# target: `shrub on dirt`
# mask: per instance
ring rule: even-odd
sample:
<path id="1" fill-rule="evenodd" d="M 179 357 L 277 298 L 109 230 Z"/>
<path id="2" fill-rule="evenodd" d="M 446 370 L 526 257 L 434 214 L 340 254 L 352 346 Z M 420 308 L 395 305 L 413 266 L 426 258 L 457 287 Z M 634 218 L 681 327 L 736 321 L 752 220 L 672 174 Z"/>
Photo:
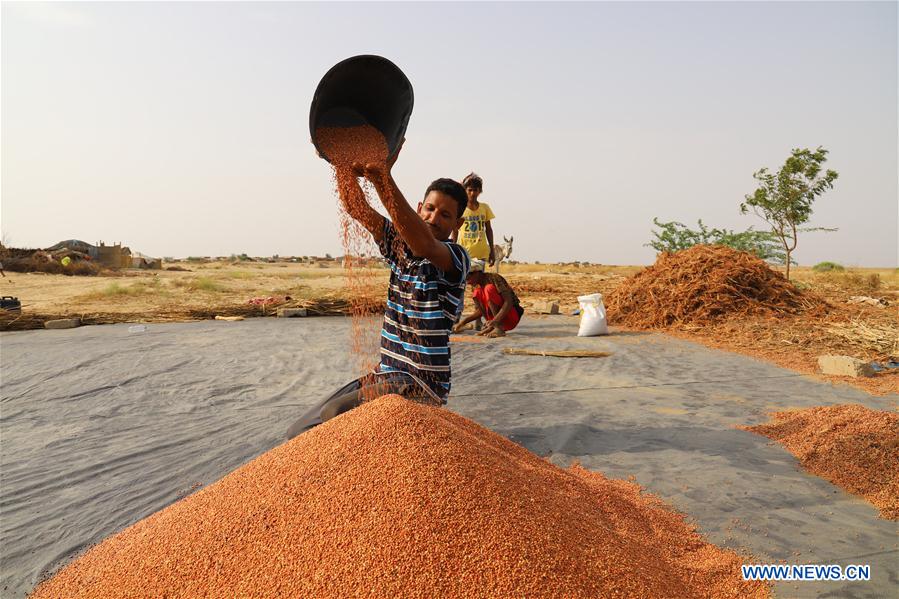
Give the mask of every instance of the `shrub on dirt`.
<path id="1" fill-rule="evenodd" d="M 220 282 L 208 277 L 199 277 L 197 278 L 189 278 L 173 279 L 169 281 L 170 286 L 181 289 L 193 291 L 220 292 L 227 290 Z"/>
<path id="2" fill-rule="evenodd" d="M 652 232 L 655 239 L 647 244 L 658 252 L 677 252 L 698 245 L 719 245 L 731 247 L 736 250 L 748 252 L 764 260 L 783 264 L 786 258 L 786 254 L 776 236 L 771 231 L 755 231 L 752 227 L 742 232 L 724 229 L 710 228 L 703 223 L 701 219 L 698 220 L 698 230 L 693 230 L 677 221 L 663 222 L 653 217 L 653 224 L 660 229 Z"/>
<path id="3" fill-rule="evenodd" d="M 195 290 L 213 292 L 219 292 L 224 290 L 224 288 L 219 282 L 207 277 L 201 277 L 193 280 L 192 288 Z"/>
<path id="4" fill-rule="evenodd" d="M 864 273 L 849 271 L 827 271 L 816 276 L 815 283 L 825 289 L 836 289 L 848 293 L 864 294 L 873 293 L 881 289 L 882 285 L 882 281 L 879 273 Z"/>
<path id="5" fill-rule="evenodd" d="M 880 289 L 882 285 L 881 279 L 879 273 L 870 273 L 866 274 L 856 273 L 850 273 L 852 281 L 860 287 L 869 291 L 875 291 Z"/>
<path id="6" fill-rule="evenodd" d="M 97 292 L 90 294 L 85 297 L 99 298 L 97 297 L 122 296 L 157 295 L 165 293 L 161 286 L 161 281 L 157 278 L 153 278 L 149 280 L 140 280 L 128 285 L 124 285 L 117 282 L 113 282 Z"/>
<path id="7" fill-rule="evenodd" d="M 828 261 L 824 261 L 817 264 L 813 266 L 813 270 L 817 272 L 842 271 L 845 270 L 843 266 L 837 263 L 832 262 Z"/>

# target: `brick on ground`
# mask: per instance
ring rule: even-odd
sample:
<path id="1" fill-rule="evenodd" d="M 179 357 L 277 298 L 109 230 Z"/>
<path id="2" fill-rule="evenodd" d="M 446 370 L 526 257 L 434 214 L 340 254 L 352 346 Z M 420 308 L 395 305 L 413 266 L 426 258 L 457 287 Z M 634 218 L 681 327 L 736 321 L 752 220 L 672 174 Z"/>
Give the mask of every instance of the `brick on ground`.
<path id="1" fill-rule="evenodd" d="M 834 355 L 823 355 L 818 357 L 818 365 L 822 374 L 848 376 L 854 377 L 865 376 L 874 376 L 874 371 L 871 365 L 859 359 L 850 356 Z"/>
<path id="2" fill-rule="evenodd" d="M 534 313 L 539 314 L 559 314 L 560 310 L 558 302 L 552 301 L 538 301 L 533 305 L 532 309 Z"/>

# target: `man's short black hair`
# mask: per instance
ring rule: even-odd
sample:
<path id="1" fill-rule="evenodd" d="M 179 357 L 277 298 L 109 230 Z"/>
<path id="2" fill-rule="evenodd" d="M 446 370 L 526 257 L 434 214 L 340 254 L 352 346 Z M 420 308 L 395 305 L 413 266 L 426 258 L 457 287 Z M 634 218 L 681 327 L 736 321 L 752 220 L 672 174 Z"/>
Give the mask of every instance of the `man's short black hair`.
<path id="1" fill-rule="evenodd" d="M 473 171 L 462 180 L 462 184 L 464 188 L 469 189 L 474 189 L 479 191 L 483 191 L 483 179 Z"/>
<path id="2" fill-rule="evenodd" d="M 433 181 L 426 190 L 424 196 L 425 198 L 431 191 L 437 191 L 445 194 L 451 197 L 457 202 L 458 208 L 458 217 L 461 218 L 467 206 L 468 198 L 464 188 L 460 183 L 452 179 L 446 178 L 440 178 Z"/>

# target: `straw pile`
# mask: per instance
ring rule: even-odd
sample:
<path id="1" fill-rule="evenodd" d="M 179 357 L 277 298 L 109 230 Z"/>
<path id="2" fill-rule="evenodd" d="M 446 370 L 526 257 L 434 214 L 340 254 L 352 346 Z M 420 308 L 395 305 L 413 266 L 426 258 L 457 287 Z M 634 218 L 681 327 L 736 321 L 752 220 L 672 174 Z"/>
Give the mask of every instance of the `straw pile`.
<path id="1" fill-rule="evenodd" d="M 772 423 L 743 428 L 778 441 L 797 458 L 805 469 L 830 481 L 850 493 L 864 497 L 879 509 L 883 518 L 899 521 L 899 413 L 874 410 L 851 404 L 772 413 Z"/>
<path id="2" fill-rule="evenodd" d="M 824 304 L 819 298 L 803 293 L 763 261 L 750 254 L 722 246 L 699 245 L 674 253 L 662 253 L 654 264 L 621 283 L 606 299 L 610 322 L 637 328 L 661 328 L 717 321 L 736 316 L 747 316 L 796 314 L 812 308 L 823 308 Z"/>
<path id="3" fill-rule="evenodd" d="M 669 598 L 768 597 L 769 586 L 741 580 L 739 556 L 706 543 L 680 516 L 630 482 L 609 480 L 578 467 L 564 471 L 467 419 L 441 409 L 414 404 L 397 396 L 385 396 L 356 408 L 260 456 L 214 484 L 153 515 L 96 546 L 35 590 L 34 598 L 151 596 L 158 597 L 348 597 L 600 597 Z"/>
<path id="4" fill-rule="evenodd" d="M 894 317 L 878 322 L 868 322 L 858 319 L 853 319 L 848 322 L 831 324 L 825 329 L 842 340 L 845 344 L 864 352 L 872 352 L 884 356 L 899 356 L 899 324 Z"/>

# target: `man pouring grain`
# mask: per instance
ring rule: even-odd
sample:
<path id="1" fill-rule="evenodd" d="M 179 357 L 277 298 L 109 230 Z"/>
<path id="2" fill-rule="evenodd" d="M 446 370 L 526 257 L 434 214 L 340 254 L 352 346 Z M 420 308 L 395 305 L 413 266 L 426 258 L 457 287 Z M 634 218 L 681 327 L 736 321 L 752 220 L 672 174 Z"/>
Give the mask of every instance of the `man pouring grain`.
<path id="1" fill-rule="evenodd" d="M 468 200 L 462 185 L 451 179 L 437 179 L 429 185 L 416 211 L 408 203 L 390 173 L 396 156 L 389 162 L 351 163 L 349 176 L 335 160 L 341 198 L 345 211 L 371 234 L 391 269 L 386 306 L 381 332 L 380 362 L 377 371 L 353 381 L 314 407 L 288 430 L 289 439 L 359 405 L 366 400 L 390 393 L 395 393 L 427 403 L 444 404 L 450 390 L 451 376 L 449 337 L 450 330 L 461 314 L 466 279 L 469 269 L 469 256 L 461 246 L 448 240 L 452 231 L 458 228 Z M 385 218 L 364 201 L 357 177 L 364 177 L 372 184 L 392 220 Z"/>

